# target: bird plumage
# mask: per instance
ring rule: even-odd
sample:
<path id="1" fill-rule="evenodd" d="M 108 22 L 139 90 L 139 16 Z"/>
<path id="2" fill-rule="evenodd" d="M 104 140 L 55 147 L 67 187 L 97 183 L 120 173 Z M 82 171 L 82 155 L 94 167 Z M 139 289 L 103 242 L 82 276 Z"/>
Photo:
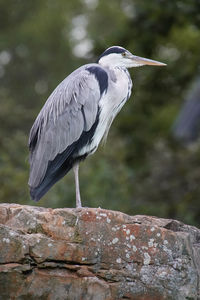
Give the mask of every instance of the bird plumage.
<path id="1" fill-rule="evenodd" d="M 100 117 L 104 111 L 104 107 L 103 102 L 109 101 L 108 97 L 104 98 L 108 91 L 108 82 L 113 85 L 116 84 L 116 79 L 110 70 L 95 64 L 91 64 L 80 68 L 66 78 L 54 91 L 50 96 L 39 114 L 30 132 L 29 145 L 31 153 L 30 158 L 31 171 L 30 172 L 29 185 L 31 188 L 31 194 L 34 199 L 38 200 L 43 193 L 42 190 L 44 186 L 45 192 L 58 180 L 66 174 L 73 166 L 73 162 L 86 156 L 96 149 L 108 126 L 110 127 L 113 117 L 112 117 L 114 110 L 120 108 L 117 108 L 124 97 L 122 96 L 116 107 L 111 101 L 109 109 L 111 113 L 108 121 L 108 111 L 104 117 Z M 116 91 L 114 95 L 116 98 L 121 89 L 119 85 L 115 89 Z M 68 161 L 68 165 L 65 173 L 62 169 L 65 162 Z M 98 126 L 97 142 L 94 137 L 95 130 Z M 97 124 L 97 118 L 101 120 L 99 127 Z M 58 172 L 62 170 L 62 176 Z"/>
<path id="2" fill-rule="evenodd" d="M 31 154 L 30 155 L 30 170 L 29 185 L 31 188 L 31 194 L 34 199 L 37 194 L 37 190 L 42 184 L 46 186 L 47 178 L 49 175 L 52 179 L 52 183 L 55 182 L 54 173 L 58 176 L 58 170 L 62 165 L 71 155 L 75 155 L 77 143 L 83 133 L 89 132 L 94 124 L 97 117 L 98 107 L 98 102 L 100 98 L 100 91 L 98 87 L 98 83 L 95 77 L 89 73 L 86 69 L 82 67 L 67 77 L 54 91 L 50 96 L 39 114 L 30 132 L 29 145 Z M 81 139 L 87 143 L 87 134 L 85 134 Z M 39 200 L 40 194 L 35 200 Z M 51 186 L 49 181 L 49 188 Z"/>
<path id="3" fill-rule="evenodd" d="M 32 198 L 37 201 L 60 179 L 76 164 L 81 160 L 85 159 L 88 155 L 95 152 L 103 137 L 106 137 L 113 120 L 122 107 L 131 95 L 132 82 L 129 73 L 125 65 L 118 63 L 116 55 L 120 55 L 126 51 L 128 56 L 132 54 L 121 47 L 111 47 L 102 54 L 96 64 L 90 64 L 80 67 L 63 80 L 52 93 L 42 108 L 31 129 L 29 139 L 30 159 L 30 175 L 29 179 L 30 193 Z M 113 57 L 109 64 L 108 56 Z M 126 63 L 129 63 L 127 58 Z"/>

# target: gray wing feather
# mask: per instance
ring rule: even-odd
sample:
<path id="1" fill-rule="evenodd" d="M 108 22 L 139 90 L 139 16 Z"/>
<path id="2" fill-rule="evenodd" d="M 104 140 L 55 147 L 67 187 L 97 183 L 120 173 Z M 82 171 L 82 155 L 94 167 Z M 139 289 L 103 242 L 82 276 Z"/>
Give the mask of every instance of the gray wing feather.
<path id="1" fill-rule="evenodd" d="M 40 112 L 31 129 L 29 138 L 30 156 L 30 170 L 29 185 L 32 187 L 37 187 L 44 177 L 48 166 L 48 162 L 53 160 L 58 154 L 63 152 L 68 146 L 79 139 L 83 131 L 88 131 L 94 123 L 97 115 L 98 108 L 98 104 L 100 97 L 100 92 L 98 83 L 94 76 L 84 69 L 78 69 L 66 78 L 54 91 L 50 96 Z"/>

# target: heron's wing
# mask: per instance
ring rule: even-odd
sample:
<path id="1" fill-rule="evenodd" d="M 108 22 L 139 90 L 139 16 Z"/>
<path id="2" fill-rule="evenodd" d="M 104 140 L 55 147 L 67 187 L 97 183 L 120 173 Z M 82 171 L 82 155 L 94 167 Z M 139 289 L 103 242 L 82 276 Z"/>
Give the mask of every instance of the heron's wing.
<path id="1" fill-rule="evenodd" d="M 65 160 L 74 150 L 73 146 L 78 139 L 79 139 L 83 132 L 88 132 L 94 124 L 97 117 L 98 105 L 101 95 L 100 82 L 95 73 L 90 71 L 87 69 L 79 69 L 70 75 L 56 88 L 47 101 L 38 116 L 31 130 L 29 139 L 30 157 L 30 172 L 29 185 L 32 187 L 37 187 L 44 178 L 49 162 L 57 159 L 56 164 L 62 163 L 62 159 L 61 153 L 65 152 Z"/>

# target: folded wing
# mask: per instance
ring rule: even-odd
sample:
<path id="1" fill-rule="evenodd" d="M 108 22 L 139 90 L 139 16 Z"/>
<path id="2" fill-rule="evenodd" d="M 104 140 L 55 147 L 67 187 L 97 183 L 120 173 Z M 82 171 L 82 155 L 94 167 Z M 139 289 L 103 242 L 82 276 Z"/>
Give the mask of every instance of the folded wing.
<path id="1" fill-rule="evenodd" d="M 45 180 L 47 177 L 51 178 L 45 181 L 52 183 L 47 190 L 58 180 L 52 179 L 60 167 L 63 168 L 63 164 L 75 150 L 78 141 L 84 132 L 89 132 L 94 124 L 97 117 L 98 107 L 98 103 L 101 97 L 101 93 L 98 80 L 93 73 L 91 73 L 86 69 L 78 69 L 66 78 L 54 91 L 50 96 L 40 112 L 31 129 L 29 138 L 30 160 L 30 170 L 29 185 L 34 192 Z"/>

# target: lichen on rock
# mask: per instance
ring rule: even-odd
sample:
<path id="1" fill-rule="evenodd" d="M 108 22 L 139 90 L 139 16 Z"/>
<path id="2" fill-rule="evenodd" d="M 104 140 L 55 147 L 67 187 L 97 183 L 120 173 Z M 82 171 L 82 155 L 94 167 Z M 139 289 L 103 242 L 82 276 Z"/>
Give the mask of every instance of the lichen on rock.
<path id="1" fill-rule="evenodd" d="M 92 208 L 74 209 L 51 209 L 13 204 L 0 204 L 0 299 L 46 299 L 51 300 L 72 299 L 93 299 L 97 300 L 132 299 L 143 299 L 147 300 L 164 299 L 198 299 L 199 295 L 200 261 L 200 230 L 192 226 L 185 225 L 178 221 L 145 216 L 129 216 L 120 212 Z"/>

